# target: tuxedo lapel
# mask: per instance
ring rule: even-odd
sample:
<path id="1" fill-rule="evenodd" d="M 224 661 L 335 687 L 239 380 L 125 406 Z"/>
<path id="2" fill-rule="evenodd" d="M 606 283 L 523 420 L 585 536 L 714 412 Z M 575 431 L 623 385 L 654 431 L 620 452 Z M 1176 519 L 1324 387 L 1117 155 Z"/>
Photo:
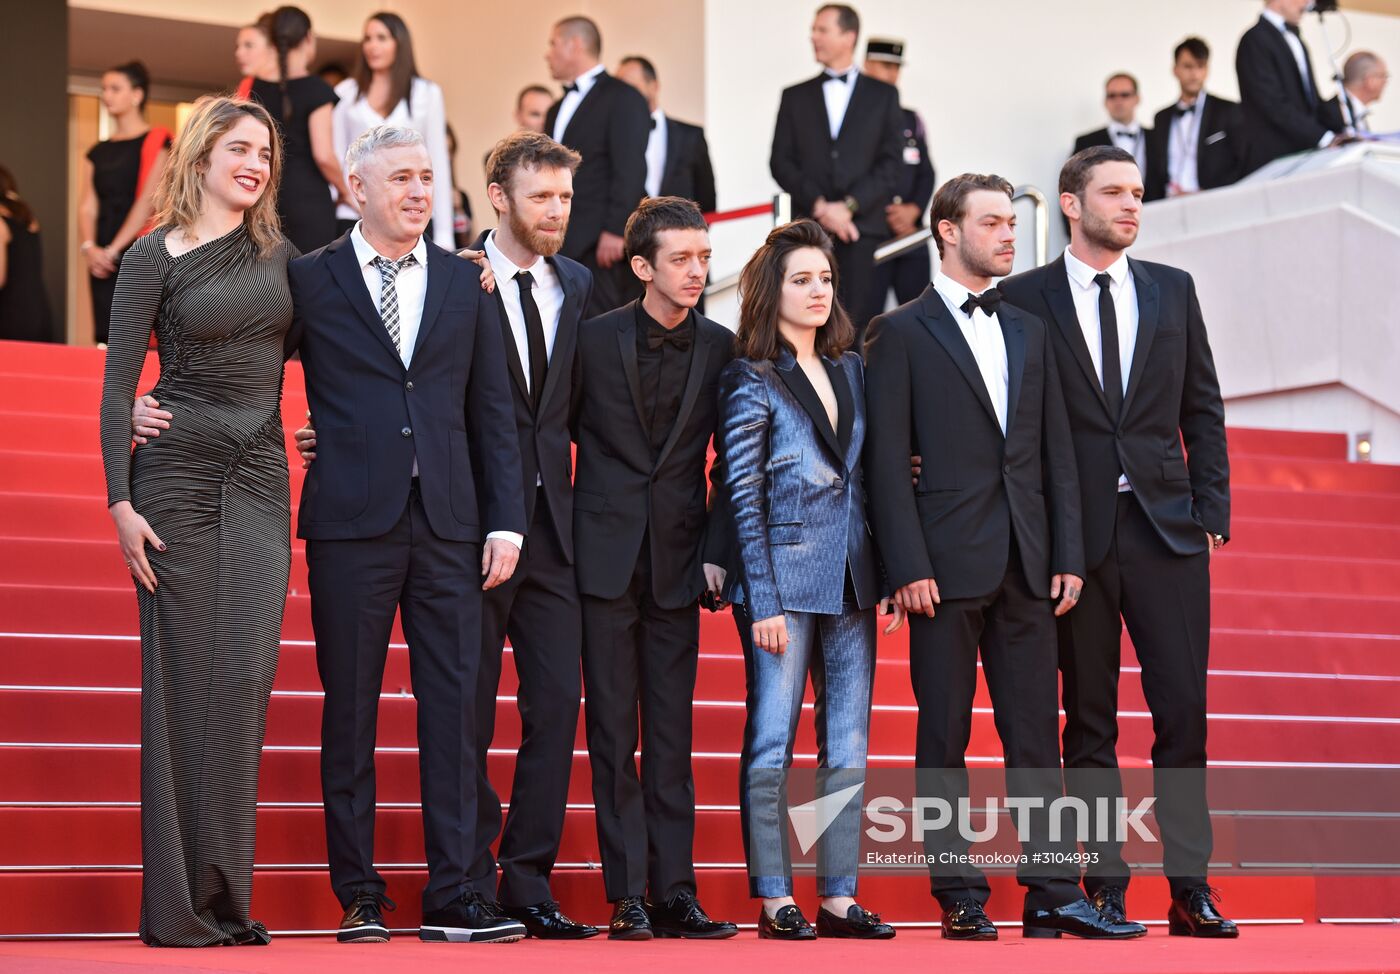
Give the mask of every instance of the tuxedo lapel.
<path id="1" fill-rule="evenodd" d="M 533 401 L 528 389 L 528 383 L 524 373 L 515 338 L 502 296 L 502 282 L 498 282 L 491 297 L 494 301 L 505 346 L 507 365 L 521 395 L 526 403 Z M 487 230 L 482 232 L 473 244 L 472 249 L 485 252 L 486 248 L 485 243 L 491 231 Z"/>
<path id="2" fill-rule="evenodd" d="M 933 286 L 929 285 L 922 296 L 920 320 L 933 337 L 946 351 L 993 422 L 1000 433 L 1001 425 L 972 350 L 963 335 L 957 323 L 947 311 L 942 297 Z"/>
<path id="3" fill-rule="evenodd" d="M 1069 288 L 1068 275 L 1063 256 L 1049 265 L 1049 272 L 1044 294 L 1057 326 L 1103 409 L 1108 413 L 1108 404 L 1090 354 Z"/>
<path id="4" fill-rule="evenodd" d="M 812 420 L 819 435 L 833 455 L 844 467 L 845 455 L 819 396 L 791 353 L 784 349 L 775 364 L 778 375 Z"/>
<path id="5" fill-rule="evenodd" d="M 333 244 L 334 249 L 328 261 L 332 275 L 361 319 L 388 353 L 402 366 L 400 354 L 388 332 L 366 286 L 353 244 L 347 234 Z"/>
<path id="6" fill-rule="evenodd" d="M 1158 325 L 1160 308 L 1159 286 L 1140 262 L 1129 257 L 1129 263 L 1137 293 L 1138 307 L 1138 325 L 1133 357 L 1130 368 L 1127 387 L 1122 408 L 1122 415 L 1126 416 L 1142 378 Z"/>
<path id="7" fill-rule="evenodd" d="M 665 121 L 666 127 L 666 143 L 660 185 L 661 195 L 667 195 L 666 188 L 673 184 L 680 160 L 687 153 L 688 147 L 683 144 L 684 136 L 680 127 L 668 116 Z"/>
<path id="8" fill-rule="evenodd" d="M 643 406 L 636 343 L 636 317 L 634 308 L 632 313 L 622 315 L 617 334 L 617 341 L 625 376 L 640 428 L 645 436 L 650 428 Z"/>
<path id="9" fill-rule="evenodd" d="M 1004 305 L 999 313 L 998 319 L 1002 329 L 1008 364 L 1008 383 L 1006 429 L 1008 437 L 1015 422 L 1024 373 L 1026 356 L 1026 344 L 1023 324 L 1018 313 Z"/>
<path id="10" fill-rule="evenodd" d="M 574 144 L 575 140 L 571 139 L 570 135 L 582 120 L 586 121 L 589 114 L 600 99 L 600 89 L 606 85 L 606 80 L 610 77 L 605 70 L 595 78 L 587 93 L 583 96 L 578 104 L 563 133 L 563 143 L 567 145 Z"/>
<path id="11" fill-rule="evenodd" d="M 836 436 L 847 470 L 852 467 L 852 440 L 855 413 L 854 394 L 847 376 L 844 360 L 835 362 L 824 359 L 823 361 L 832 383 L 838 406 L 838 419 Z"/>
<path id="12" fill-rule="evenodd" d="M 836 141 L 840 141 L 848 130 L 847 126 L 853 118 L 858 118 L 870 94 L 870 83 L 863 74 L 858 72 L 853 80 L 849 82 L 853 87 L 846 109 L 837 132 Z M 825 112 L 825 104 L 823 99 L 823 115 Z"/>
<path id="13" fill-rule="evenodd" d="M 835 141 L 830 134 L 830 128 L 823 89 L 825 75 L 819 75 L 815 80 L 809 83 L 807 90 L 811 109 L 813 114 L 814 127 L 820 131 L 822 140 L 830 145 Z"/>
<path id="14" fill-rule="evenodd" d="M 711 350 L 711 343 L 701 330 L 693 312 L 690 312 L 695 340 L 692 344 L 692 353 L 686 382 L 680 406 L 670 432 L 657 457 L 654 469 L 659 469 L 675 446 L 685 426 L 698 398 L 703 383 L 707 361 Z"/>
<path id="15" fill-rule="evenodd" d="M 558 278 L 564 295 L 557 324 L 552 354 L 548 362 L 545 383 L 540 398 L 539 408 L 542 412 L 560 381 L 560 374 L 572 370 L 572 350 L 576 342 L 580 300 L 577 290 L 555 259 L 545 258 Z"/>

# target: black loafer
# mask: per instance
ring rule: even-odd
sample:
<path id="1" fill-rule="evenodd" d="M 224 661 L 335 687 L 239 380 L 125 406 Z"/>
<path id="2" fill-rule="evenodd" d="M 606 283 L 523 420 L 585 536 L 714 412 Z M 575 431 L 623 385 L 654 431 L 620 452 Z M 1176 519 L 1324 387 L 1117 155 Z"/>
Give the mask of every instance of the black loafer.
<path id="1" fill-rule="evenodd" d="M 1104 917 L 1115 922 L 1122 923 L 1130 922 L 1126 914 L 1125 890 L 1122 886 L 1110 885 L 1101 888 L 1093 894 L 1091 901 L 1094 906 Z"/>
<path id="2" fill-rule="evenodd" d="M 579 940 L 594 937 L 601 932 L 597 927 L 575 921 L 563 914 L 557 902 L 550 900 L 523 907 L 502 907 L 503 913 L 524 925 L 529 937 L 545 940 Z"/>
<path id="3" fill-rule="evenodd" d="M 341 943 L 385 943 L 391 938 L 383 917 L 383 909 L 394 910 L 397 905 L 380 891 L 366 889 L 357 891 L 352 901 L 346 909 L 337 933 L 337 940 Z"/>
<path id="4" fill-rule="evenodd" d="M 653 929 L 641 896 L 623 897 L 615 903 L 613 916 L 609 925 L 608 938 L 612 940 L 649 940 L 653 938 Z"/>
<path id="5" fill-rule="evenodd" d="M 1168 917 L 1169 934 L 1175 936 L 1185 936 L 1226 939 L 1237 938 L 1239 934 L 1238 928 L 1234 922 L 1222 916 L 1215 908 L 1215 902 L 1219 897 L 1218 891 L 1208 886 L 1198 886 L 1187 889 L 1179 896 L 1173 898 Z"/>
<path id="6" fill-rule="evenodd" d="M 646 902 L 644 908 L 649 918 L 654 935 L 659 938 L 708 939 L 725 939 L 737 935 L 738 929 L 734 923 L 712 920 L 701 907 L 694 893 L 682 888 L 661 904 Z"/>
<path id="7" fill-rule="evenodd" d="M 897 931 L 889 924 L 883 922 L 878 914 L 871 913 L 858 904 L 853 904 L 848 909 L 845 917 L 840 917 L 819 906 L 815 928 L 819 938 L 884 940 L 893 938 Z"/>
<path id="8" fill-rule="evenodd" d="M 803 915 L 799 907 L 794 904 L 789 904 L 778 909 L 776 917 L 770 917 L 766 909 L 761 907 L 758 923 L 758 938 L 769 939 L 793 941 L 808 941 L 817 939 L 817 932 Z"/>
<path id="9" fill-rule="evenodd" d="M 1082 898 L 1051 910 L 1028 910 L 1023 915 L 1023 938 L 1058 938 L 1066 934 L 1086 939 L 1123 940 L 1146 936 L 1147 930 L 1143 925 L 1129 921 L 1120 922 L 1104 915 L 1088 900 Z"/>
<path id="10" fill-rule="evenodd" d="M 942 935 L 943 939 L 982 941 L 989 941 L 998 939 L 997 929 L 986 914 L 982 904 L 975 899 L 966 898 L 957 901 L 950 907 L 945 909 L 941 919 Z"/>

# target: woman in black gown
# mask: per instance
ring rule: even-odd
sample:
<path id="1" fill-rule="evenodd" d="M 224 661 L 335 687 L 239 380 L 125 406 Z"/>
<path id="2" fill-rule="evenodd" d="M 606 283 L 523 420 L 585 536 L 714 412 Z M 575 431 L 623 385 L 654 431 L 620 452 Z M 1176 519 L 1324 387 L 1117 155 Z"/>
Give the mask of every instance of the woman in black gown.
<path id="1" fill-rule="evenodd" d="M 295 251 L 278 230 L 275 194 L 281 159 L 274 123 L 260 104 L 227 98 L 203 98 L 186 122 L 157 195 L 160 226 L 135 242 L 122 264 L 117 285 L 101 405 L 101 441 L 110 509 L 136 590 L 142 646 L 142 940 L 152 946 L 199 946 L 267 943 L 267 931 L 249 916 L 259 760 L 279 645 L 290 563 L 290 498 L 280 408 L 286 333 L 293 313 L 286 268 Z M 161 376 L 152 394 L 180 417 L 165 434 L 132 451 L 130 413 L 152 328 L 157 334 Z"/>
<path id="2" fill-rule="evenodd" d="M 275 62 L 254 78 L 250 97 L 264 105 L 281 130 L 284 142 L 285 164 L 277 199 L 283 232 L 302 253 L 308 253 L 331 242 L 338 235 L 332 189 L 343 199 L 351 199 L 332 141 L 332 108 L 338 98 L 327 83 L 308 69 L 315 57 L 315 38 L 308 15 L 295 6 L 284 6 L 260 19 L 259 24 L 275 50 Z"/>
<path id="3" fill-rule="evenodd" d="M 0 339 L 32 341 L 55 341 L 49 307 L 42 277 L 41 248 L 39 225 L 30 208 L 20 195 L 15 179 L 8 169 L 0 165 Z"/>

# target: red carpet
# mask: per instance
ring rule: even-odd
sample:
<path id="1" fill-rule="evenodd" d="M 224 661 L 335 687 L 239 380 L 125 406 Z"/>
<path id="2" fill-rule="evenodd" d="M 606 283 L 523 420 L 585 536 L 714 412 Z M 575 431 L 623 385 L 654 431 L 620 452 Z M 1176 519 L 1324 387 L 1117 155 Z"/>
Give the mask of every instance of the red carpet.
<path id="1" fill-rule="evenodd" d="M 131 935 L 139 901 L 139 662 L 135 604 L 105 510 L 96 421 L 103 358 L 93 350 L 0 342 L 0 655 L 0 936 Z M 1213 636 L 1209 697 L 1211 754 L 1215 764 L 1400 764 L 1400 467 L 1348 464 L 1344 436 L 1236 429 L 1229 432 L 1234 482 L 1234 540 L 1213 562 Z M 1157 970 L 1380 970 L 1379 957 L 1400 956 L 1396 930 L 1315 923 L 1318 919 L 1400 917 L 1400 879 L 1221 876 L 1226 914 L 1251 921 L 1309 921 L 1301 927 L 1250 927 L 1239 944 L 1201 944 L 1155 935 L 1143 944 L 1022 943 L 1014 934 L 998 946 L 959 946 L 936 943 L 927 930 L 906 930 L 894 944 L 787 948 L 740 937 L 722 956 L 779 968 L 820 952 L 825 965 L 876 962 L 972 964 L 987 970 L 1108 969 Z M 301 547 L 296 545 L 282 651 L 263 762 L 254 914 L 275 930 L 328 930 L 340 916 L 325 879 L 317 747 L 320 706 Z M 714 915 L 751 923 L 756 908 L 746 894 L 736 803 L 737 761 L 743 718 L 743 670 L 731 618 L 706 614 L 695 712 L 700 896 Z M 282 938 L 274 951 L 153 952 L 122 943 L 0 945 L 2 970 L 105 970 L 125 966 L 247 970 L 463 963 L 453 948 L 404 941 L 386 949 L 339 949 L 316 940 Z M 380 709 L 378 860 L 401 907 L 391 922 L 412 927 L 423 873 L 414 730 L 406 651 L 396 630 Z M 585 920 L 605 921 L 587 765 L 580 734 L 556 891 L 568 911 Z M 871 741 L 872 767 L 910 767 L 915 717 L 903 634 L 881 644 Z M 673 966 L 711 963 L 713 945 L 594 945 L 568 946 L 568 959 L 599 969 L 663 960 Z M 925 879 L 874 875 L 863 881 L 861 897 L 895 923 L 928 923 L 936 917 Z M 1125 636 L 1120 753 L 1124 765 L 1146 765 L 1152 732 L 1131 648 Z M 490 772 L 501 787 L 508 782 L 519 734 L 512 667 L 507 663 Z M 977 764 L 996 764 L 1001 751 L 980 686 L 970 754 Z M 1166 913 L 1166 885 L 1147 875 L 1133 884 L 1134 913 L 1155 920 Z M 499 949 L 521 970 L 558 964 L 565 949 L 533 944 Z M 991 912 L 999 922 L 1017 919 L 1021 897 L 1009 877 L 995 877 Z M 300 424 L 306 406 L 296 365 L 289 371 L 283 414 L 288 432 Z M 816 740 L 805 724 L 796 748 L 809 764 Z M 293 465 L 293 497 L 300 487 L 299 462 Z M 810 879 L 798 892 L 811 900 Z"/>

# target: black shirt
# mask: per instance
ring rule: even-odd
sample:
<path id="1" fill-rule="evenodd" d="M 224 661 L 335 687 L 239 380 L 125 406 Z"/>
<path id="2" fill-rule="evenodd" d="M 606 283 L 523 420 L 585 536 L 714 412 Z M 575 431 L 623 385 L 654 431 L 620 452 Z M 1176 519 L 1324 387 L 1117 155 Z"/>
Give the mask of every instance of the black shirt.
<path id="1" fill-rule="evenodd" d="M 331 242 L 337 234 L 331 191 L 313 156 L 309 132 L 309 117 L 322 106 L 335 104 L 339 99 L 328 84 L 316 75 L 287 80 L 285 96 L 278 82 L 254 80 L 250 96 L 263 105 L 277 124 L 283 137 L 284 161 L 278 203 L 284 233 L 304 254 Z"/>
<path id="2" fill-rule="evenodd" d="M 136 200 L 136 188 L 139 177 L 142 149 L 146 138 L 144 134 L 135 138 L 103 141 L 92 147 L 86 155 L 93 165 L 93 183 L 98 199 L 97 233 L 95 243 L 104 247 L 112 241 L 126 219 Z"/>
<path id="3" fill-rule="evenodd" d="M 638 365 L 644 411 L 650 424 L 649 436 L 654 456 L 660 452 L 678 415 L 692 355 L 695 331 L 693 312 L 673 329 L 667 329 L 648 315 L 639 300 L 636 304 Z"/>

